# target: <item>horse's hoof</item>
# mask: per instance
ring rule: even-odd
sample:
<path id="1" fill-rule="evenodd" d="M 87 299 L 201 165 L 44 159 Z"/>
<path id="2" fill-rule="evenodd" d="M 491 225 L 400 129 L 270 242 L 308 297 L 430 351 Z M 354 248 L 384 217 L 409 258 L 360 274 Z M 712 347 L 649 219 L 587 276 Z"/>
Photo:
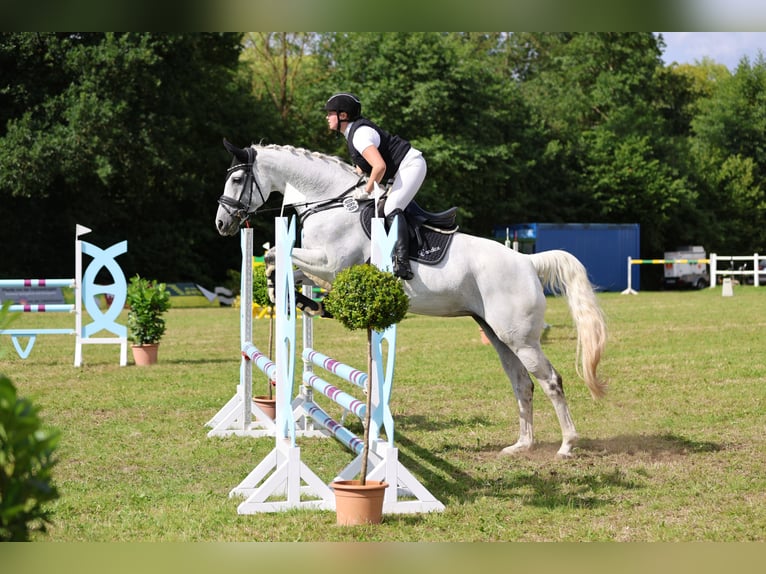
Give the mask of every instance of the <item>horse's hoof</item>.
<path id="1" fill-rule="evenodd" d="M 579 438 L 575 433 L 565 439 L 562 443 L 556 455 L 556 459 L 568 459 L 573 457 L 573 450 L 579 439 Z"/>
<path id="2" fill-rule="evenodd" d="M 526 452 L 533 448 L 531 444 L 517 442 L 513 445 L 503 448 L 500 452 L 501 455 L 506 456 L 512 456 L 522 452 Z"/>
<path id="3" fill-rule="evenodd" d="M 574 456 L 573 451 L 574 447 L 574 443 L 569 443 L 565 445 L 562 445 L 556 454 L 556 458 L 564 460 L 572 458 Z"/>

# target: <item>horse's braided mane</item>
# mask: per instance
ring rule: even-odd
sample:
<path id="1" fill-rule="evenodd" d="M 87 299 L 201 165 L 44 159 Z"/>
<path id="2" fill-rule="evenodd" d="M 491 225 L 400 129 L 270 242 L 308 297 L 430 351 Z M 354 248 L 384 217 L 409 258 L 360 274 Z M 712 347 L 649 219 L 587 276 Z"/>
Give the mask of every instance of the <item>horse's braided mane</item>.
<path id="1" fill-rule="evenodd" d="M 330 163 L 338 165 L 348 170 L 353 170 L 353 167 L 349 163 L 338 157 L 315 151 L 308 150 L 304 148 L 295 147 L 290 145 L 267 144 L 269 145 L 254 144 L 253 147 L 265 149 L 279 150 L 283 150 L 300 155 L 302 155 L 310 159 L 315 158 Z"/>

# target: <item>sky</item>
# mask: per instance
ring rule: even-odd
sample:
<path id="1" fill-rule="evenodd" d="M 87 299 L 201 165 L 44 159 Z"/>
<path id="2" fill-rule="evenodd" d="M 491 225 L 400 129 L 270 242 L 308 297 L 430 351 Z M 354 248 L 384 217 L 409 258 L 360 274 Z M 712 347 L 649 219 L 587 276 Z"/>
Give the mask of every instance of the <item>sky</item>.
<path id="1" fill-rule="evenodd" d="M 662 60 L 667 64 L 674 62 L 692 64 L 706 56 L 717 62 L 725 65 L 734 72 L 742 56 L 748 56 L 752 64 L 760 49 L 766 58 L 766 32 L 662 32 L 666 47 Z"/>

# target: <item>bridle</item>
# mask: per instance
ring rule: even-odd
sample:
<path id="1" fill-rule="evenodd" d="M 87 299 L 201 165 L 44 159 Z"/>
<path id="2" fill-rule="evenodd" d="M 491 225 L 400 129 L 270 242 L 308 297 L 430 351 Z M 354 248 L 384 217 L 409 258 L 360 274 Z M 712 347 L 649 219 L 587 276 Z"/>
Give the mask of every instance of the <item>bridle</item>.
<path id="1" fill-rule="evenodd" d="M 240 222 L 247 220 L 249 216 L 254 214 L 257 209 L 249 210 L 253 195 L 253 186 L 256 189 L 261 199 L 261 205 L 265 204 L 266 200 L 263 194 L 260 186 L 255 176 L 254 169 L 255 159 L 257 154 L 256 150 L 250 147 L 245 149 L 247 156 L 247 162 L 233 165 L 227 170 L 226 183 L 234 172 L 245 170 L 245 178 L 239 198 L 235 199 L 222 195 L 219 197 L 218 202 L 228 214 L 239 219 Z M 242 201 L 247 192 L 247 202 Z"/>
<path id="2" fill-rule="evenodd" d="M 233 165 L 227 170 L 226 183 L 236 171 L 245 170 L 245 178 L 239 198 L 235 200 L 225 195 L 219 197 L 218 202 L 229 215 L 238 219 L 241 223 L 247 220 L 251 215 L 255 214 L 258 208 L 250 210 L 254 186 L 261 199 L 260 207 L 267 203 L 255 175 L 255 160 L 258 152 L 251 147 L 244 149 L 247 154 L 247 162 Z M 346 196 L 352 191 L 363 184 L 366 179 L 362 176 L 350 187 L 331 199 L 321 200 L 294 205 L 297 209 L 300 205 L 303 209 L 298 215 L 299 223 L 303 223 L 310 215 L 329 209 L 343 207 L 348 211 L 354 211 L 358 209 L 356 200 Z M 247 200 L 243 201 L 246 193 Z"/>

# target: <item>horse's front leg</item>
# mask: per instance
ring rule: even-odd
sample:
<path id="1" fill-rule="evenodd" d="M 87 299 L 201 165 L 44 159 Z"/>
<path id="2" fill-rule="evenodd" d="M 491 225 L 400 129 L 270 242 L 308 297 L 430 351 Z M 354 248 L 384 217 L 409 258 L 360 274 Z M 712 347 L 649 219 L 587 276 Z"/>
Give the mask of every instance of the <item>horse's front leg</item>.
<path id="1" fill-rule="evenodd" d="M 296 284 L 302 281 L 303 277 L 307 277 L 317 285 L 328 290 L 331 285 L 334 272 L 330 267 L 329 259 L 326 252 L 322 249 L 316 248 L 312 249 L 302 248 L 294 248 L 292 252 L 292 258 L 294 265 L 298 268 L 295 272 L 295 276 Z M 271 273 L 275 264 L 275 248 L 271 248 L 266 254 L 264 258 L 267 276 Z"/>

